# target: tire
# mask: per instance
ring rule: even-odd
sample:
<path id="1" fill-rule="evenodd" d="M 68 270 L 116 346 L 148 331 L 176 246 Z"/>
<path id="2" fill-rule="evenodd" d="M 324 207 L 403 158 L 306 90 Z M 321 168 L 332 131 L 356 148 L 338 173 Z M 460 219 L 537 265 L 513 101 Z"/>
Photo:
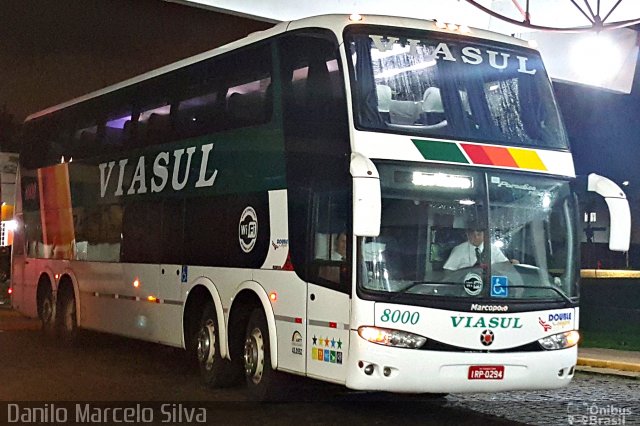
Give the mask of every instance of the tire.
<path id="1" fill-rule="evenodd" d="M 195 353 L 200 372 L 201 379 L 206 386 L 214 388 L 219 388 L 232 386 L 241 382 L 242 375 L 242 371 L 239 365 L 221 357 L 220 352 L 220 345 L 219 330 L 215 308 L 210 302 L 205 307 L 194 339 L 195 345 Z"/>
<path id="2" fill-rule="evenodd" d="M 54 338 L 56 333 L 55 317 L 56 312 L 51 289 L 48 287 L 43 287 L 39 290 L 38 299 L 38 315 L 41 322 L 41 330 L 44 337 L 48 339 Z"/>
<path id="3" fill-rule="evenodd" d="M 78 338 L 78 333 L 76 309 L 76 304 L 74 292 L 72 287 L 66 285 L 58 294 L 58 300 L 56 312 L 56 330 L 58 338 L 64 343 L 70 344 L 76 342 Z"/>
<path id="4" fill-rule="evenodd" d="M 272 369 L 270 352 L 269 333 L 266 318 L 262 308 L 256 308 L 252 312 L 248 322 L 245 335 L 244 354 L 244 366 L 248 395 L 251 400 L 256 401 L 277 401 L 285 398 L 282 374 Z"/>

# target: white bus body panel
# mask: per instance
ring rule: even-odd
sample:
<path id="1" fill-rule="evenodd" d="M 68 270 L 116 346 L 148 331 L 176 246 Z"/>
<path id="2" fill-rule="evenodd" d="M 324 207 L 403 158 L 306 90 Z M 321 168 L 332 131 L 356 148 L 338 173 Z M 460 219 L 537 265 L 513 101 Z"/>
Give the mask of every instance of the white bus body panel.
<path id="1" fill-rule="evenodd" d="M 378 390 L 413 393 L 436 392 L 466 392 L 504 390 L 558 388 L 567 385 L 573 375 L 569 373 L 577 361 L 577 346 L 564 350 L 490 353 L 481 351 L 507 349 L 528 344 L 546 336 L 578 328 L 578 308 L 516 313 L 503 313 L 459 312 L 413 306 L 365 301 L 357 299 L 354 308 L 353 323 L 359 325 L 352 327 L 347 382 L 347 387 L 362 390 Z M 358 335 L 357 327 L 372 325 L 411 332 L 449 345 L 467 349 L 458 351 L 442 351 L 396 348 L 368 342 Z M 485 366 L 495 365 L 504 366 L 504 378 L 500 380 L 468 380 L 469 367 L 474 365 Z M 486 329 L 494 333 L 491 345 L 482 345 L 481 334 Z M 366 375 L 363 368 L 371 363 L 374 370 L 371 375 Z M 391 369 L 388 377 L 384 375 L 384 367 Z M 402 324 L 403 312 L 409 312 L 404 317 L 406 324 Z"/>
<path id="2" fill-rule="evenodd" d="M 155 304 L 148 301 L 148 297 L 158 297 L 158 265 L 124 264 L 74 261 L 69 263 L 69 270 L 73 271 L 78 286 L 80 313 L 80 319 L 79 323 L 81 327 L 98 331 L 110 332 L 146 340 L 153 340 L 152 328 L 157 326 L 155 319 Z M 58 275 L 64 271 L 56 271 Z"/>
<path id="3" fill-rule="evenodd" d="M 528 389 L 548 389 L 564 387 L 569 384 L 573 375 L 567 372 L 576 364 L 577 354 L 577 347 L 556 351 L 509 353 L 476 353 L 425 351 L 393 348 L 371 343 L 359 337 L 356 331 L 352 331 L 351 360 L 346 384 L 349 388 L 363 390 L 379 390 L 406 393 L 427 393 L 474 392 Z M 471 365 L 495 365 L 504 366 L 504 378 L 500 380 L 468 380 L 468 372 Z M 374 365 L 373 375 L 366 375 L 363 368 L 356 366 L 359 360 Z M 386 378 L 383 373 L 384 366 L 391 368 L 391 374 Z M 565 372 L 560 378 L 558 373 L 561 369 Z"/>
<path id="4" fill-rule="evenodd" d="M 13 257 L 12 283 L 12 307 L 25 315 L 36 318 L 38 314 L 37 309 L 37 285 L 39 277 L 37 274 L 41 271 L 36 265 L 39 260 L 33 259 L 27 259 L 25 255 L 20 255 L 19 260 L 17 255 Z M 54 281 L 52 277 L 51 281 Z"/>
<path id="5" fill-rule="evenodd" d="M 348 294 L 342 293 L 309 283 L 307 338 L 307 376 L 318 378 L 338 383 L 345 383 L 349 358 L 348 352 L 349 344 L 350 304 L 351 300 Z"/>
<path id="6" fill-rule="evenodd" d="M 270 338 L 275 340 L 276 344 L 272 345 L 272 361 L 277 359 L 277 369 L 298 374 L 305 374 L 305 350 L 306 332 L 305 328 L 306 314 L 306 283 L 302 280 L 292 271 L 272 270 L 257 270 L 253 272 L 254 280 L 262 286 L 266 295 L 274 294 L 275 300 L 270 300 L 275 329 L 270 331 Z M 268 322 L 270 313 L 266 311 Z"/>
<path id="7" fill-rule="evenodd" d="M 477 351 L 491 351 L 508 349 L 528 344 L 544 337 L 575 329 L 575 308 L 528 312 L 504 313 L 457 312 L 423 307 L 384 303 L 375 303 L 374 317 L 376 326 L 411 332 L 445 344 Z M 488 346 L 482 343 L 480 336 L 485 329 L 495 333 L 492 341 Z"/>
<path id="8" fill-rule="evenodd" d="M 474 165 L 471 161 L 467 164 L 439 160 L 425 159 L 412 140 L 427 140 L 451 143 L 451 147 L 455 146 L 463 154 L 461 144 L 487 146 L 493 146 L 489 143 L 480 143 L 461 141 L 456 141 L 449 139 L 441 139 L 433 137 L 424 138 L 373 132 L 352 130 L 352 150 L 372 159 L 381 159 L 427 163 L 439 163 L 472 166 L 478 166 L 503 170 L 509 169 L 502 166 L 498 166 L 483 164 Z M 546 149 L 524 148 L 519 148 L 539 158 L 545 169 L 534 169 L 529 171 L 537 173 L 575 177 L 575 169 L 571 153 Z M 503 145 L 492 145 L 503 150 L 508 147 Z M 526 168 L 516 167 L 517 170 L 527 170 Z"/>
<path id="9" fill-rule="evenodd" d="M 182 282 L 182 276 L 186 272 L 181 265 L 171 264 L 162 264 L 160 267 L 158 296 L 161 302 L 159 308 L 158 316 L 153 317 L 159 326 L 153 334 L 155 341 L 178 347 L 184 347 L 183 330 L 183 325 L 184 305 L 189 282 Z M 214 292 L 215 289 L 210 282 L 207 282 L 215 302 L 216 295 Z"/>
<path id="10" fill-rule="evenodd" d="M 184 345 L 182 338 L 183 332 L 183 324 L 184 304 L 188 297 L 189 292 L 197 285 L 202 285 L 208 289 L 215 303 L 217 297 L 220 301 L 222 310 L 220 313 L 217 305 L 216 307 L 218 319 L 222 316 L 223 320 L 219 326 L 220 330 L 227 330 L 229 310 L 234 297 L 241 289 L 254 286 L 258 287 L 252 280 L 252 271 L 247 269 L 237 268 L 228 268 L 193 266 L 188 266 L 186 269 L 185 283 L 182 283 L 182 278 L 178 277 L 178 287 L 180 295 L 178 300 L 182 301 L 182 305 L 180 308 L 180 318 L 179 322 L 170 324 L 166 323 L 165 326 L 173 329 L 175 334 L 178 338 L 180 347 Z M 223 352 L 227 352 L 226 344 L 227 340 L 226 332 L 220 335 L 221 343 L 225 349 Z"/>

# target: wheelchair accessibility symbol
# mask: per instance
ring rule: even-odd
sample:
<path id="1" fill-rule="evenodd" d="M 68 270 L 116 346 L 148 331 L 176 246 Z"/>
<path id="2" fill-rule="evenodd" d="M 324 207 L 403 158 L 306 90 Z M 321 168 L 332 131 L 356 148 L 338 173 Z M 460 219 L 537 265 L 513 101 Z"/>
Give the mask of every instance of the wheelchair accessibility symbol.
<path id="1" fill-rule="evenodd" d="M 492 276 L 491 281 L 491 297 L 501 297 L 505 298 L 508 297 L 508 278 L 505 276 Z"/>

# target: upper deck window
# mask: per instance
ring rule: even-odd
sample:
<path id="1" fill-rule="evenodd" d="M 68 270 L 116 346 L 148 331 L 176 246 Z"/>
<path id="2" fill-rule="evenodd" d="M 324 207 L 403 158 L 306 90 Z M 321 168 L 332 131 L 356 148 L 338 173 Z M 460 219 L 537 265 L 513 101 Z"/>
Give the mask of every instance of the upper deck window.
<path id="1" fill-rule="evenodd" d="M 443 34 L 377 27 L 358 27 L 347 32 L 346 38 L 353 69 L 353 90 L 357 124 L 360 128 L 434 137 L 502 144 L 558 149 L 567 149 L 568 142 L 552 92 L 550 82 L 537 52 L 523 48 L 469 38 L 447 36 Z"/>

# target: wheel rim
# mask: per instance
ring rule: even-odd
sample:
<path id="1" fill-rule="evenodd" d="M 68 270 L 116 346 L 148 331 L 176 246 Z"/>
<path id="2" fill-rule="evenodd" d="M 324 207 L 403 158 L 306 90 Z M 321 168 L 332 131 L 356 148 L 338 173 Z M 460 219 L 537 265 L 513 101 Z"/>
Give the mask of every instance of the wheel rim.
<path id="1" fill-rule="evenodd" d="M 254 384 L 258 384 L 261 380 L 264 370 L 264 360 L 265 356 L 264 349 L 264 340 L 262 332 L 259 328 L 254 328 L 245 341 L 244 354 L 245 374 Z"/>
<path id="2" fill-rule="evenodd" d="M 198 334 L 197 343 L 198 341 L 197 350 L 197 355 L 200 364 L 204 366 L 207 371 L 211 370 L 214 361 L 215 351 L 215 328 L 213 322 L 210 318 L 201 328 Z"/>
<path id="3" fill-rule="evenodd" d="M 75 300 L 71 299 L 65 304 L 64 309 L 64 314 L 62 318 L 62 325 L 65 332 L 70 333 L 74 332 L 75 326 Z"/>
<path id="4" fill-rule="evenodd" d="M 42 323 L 45 325 L 49 325 L 51 324 L 53 312 L 51 300 L 48 297 L 43 300 L 41 311 L 42 317 Z"/>

